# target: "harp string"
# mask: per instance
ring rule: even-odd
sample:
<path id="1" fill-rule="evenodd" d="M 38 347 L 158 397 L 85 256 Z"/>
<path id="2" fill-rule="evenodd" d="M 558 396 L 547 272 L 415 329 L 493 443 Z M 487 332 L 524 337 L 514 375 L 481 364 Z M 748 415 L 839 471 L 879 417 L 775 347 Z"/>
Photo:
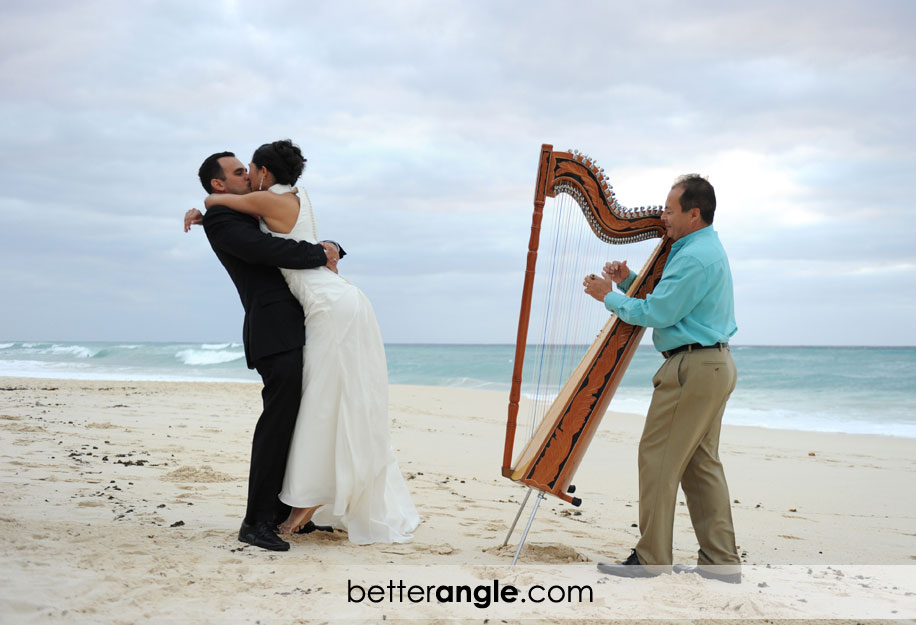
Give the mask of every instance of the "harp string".
<path id="1" fill-rule="evenodd" d="M 546 200 L 542 225 L 538 270 L 535 277 L 535 287 L 528 341 L 530 357 L 525 367 L 523 391 L 531 400 L 528 414 L 518 431 L 527 431 L 527 440 L 531 437 L 564 384 L 608 317 L 608 313 L 582 290 L 582 279 L 589 273 L 598 273 L 606 260 L 608 245 L 597 238 L 589 226 L 578 203 L 567 194 L 560 194 L 555 198 Z"/>
<path id="2" fill-rule="evenodd" d="M 563 192 L 555 198 L 547 198 L 544 209 L 529 328 L 527 356 L 523 374 L 523 392 L 530 401 L 528 410 L 520 414 L 517 431 L 524 440 L 521 445 L 516 445 L 516 456 L 520 455 L 573 371 L 610 317 L 605 308 L 585 293 L 582 284 L 583 278 L 590 273 L 600 274 L 606 261 L 626 258 L 630 267 L 637 272 L 657 244 L 656 239 L 624 245 L 611 245 L 599 239 L 593 232 L 576 200 Z"/>

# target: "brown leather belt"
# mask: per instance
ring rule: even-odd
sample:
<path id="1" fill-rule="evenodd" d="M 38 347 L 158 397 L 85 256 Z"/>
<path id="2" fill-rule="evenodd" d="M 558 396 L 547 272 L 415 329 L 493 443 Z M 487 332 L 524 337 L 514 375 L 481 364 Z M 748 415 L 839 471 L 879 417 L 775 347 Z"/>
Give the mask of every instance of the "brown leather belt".
<path id="1" fill-rule="evenodd" d="M 685 351 L 691 351 L 699 349 L 729 349 L 729 345 L 726 341 L 725 343 L 717 343 L 710 346 L 706 346 L 696 343 L 680 346 L 670 350 L 661 352 L 664 358 L 667 359 L 676 354 Z"/>

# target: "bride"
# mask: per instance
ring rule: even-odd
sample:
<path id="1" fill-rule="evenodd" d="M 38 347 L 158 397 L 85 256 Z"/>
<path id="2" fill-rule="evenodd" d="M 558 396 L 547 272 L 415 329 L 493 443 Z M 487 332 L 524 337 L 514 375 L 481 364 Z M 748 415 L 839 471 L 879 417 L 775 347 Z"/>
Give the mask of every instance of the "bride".
<path id="1" fill-rule="evenodd" d="M 351 543 L 407 542 L 420 520 L 393 452 L 389 436 L 387 367 L 381 335 L 369 300 L 357 287 L 327 267 L 299 270 L 281 269 L 283 276 L 305 311 L 306 338 L 303 362 L 303 394 L 291 445 L 280 500 L 293 508 L 289 516 L 280 526 L 281 533 L 292 533 L 311 521 L 347 530 Z M 206 207 L 219 204 L 240 212 L 260 217 L 261 229 L 279 237 L 318 242 L 316 220 L 306 191 L 292 186 L 304 170 L 305 161 L 299 148 L 288 139 L 262 145 L 254 152 L 248 172 L 252 192 L 246 195 L 213 194 L 206 199 Z"/>

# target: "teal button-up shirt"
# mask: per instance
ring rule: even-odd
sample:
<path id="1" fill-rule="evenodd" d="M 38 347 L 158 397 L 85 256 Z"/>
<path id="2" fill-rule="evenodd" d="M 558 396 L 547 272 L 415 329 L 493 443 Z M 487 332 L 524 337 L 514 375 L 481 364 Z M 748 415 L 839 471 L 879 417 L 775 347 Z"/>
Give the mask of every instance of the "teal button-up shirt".
<path id="1" fill-rule="evenodd" d="M 625 322 L 635 325 L 653 328 L 653 343 L 658 351 L 666 351 L 685 345 L 696 343 L 707 346 L 726 341 L 738 331 L 734 316 L 733 282 L 727 257 L 716 233 L 710 225 L 681 238 L 673 244 L 660 280 L 652 292 L 644 300 L 630 297 L 611 291 L 604 299 L 605 307 Z M 632 270 L 630 276 L 618 287 L 625 292 L 637 277 Z"/>

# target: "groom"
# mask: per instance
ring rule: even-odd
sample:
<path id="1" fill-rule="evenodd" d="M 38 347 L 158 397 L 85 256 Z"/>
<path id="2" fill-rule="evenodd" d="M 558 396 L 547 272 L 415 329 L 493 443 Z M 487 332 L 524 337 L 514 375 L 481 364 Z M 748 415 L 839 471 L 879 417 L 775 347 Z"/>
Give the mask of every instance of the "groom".
<path id="1" fill-rule="evenodd" d="M 315 244 L 274 237 L 261 231 L 257 219 L 222 206 L 212 206 L 202 218 L 194 208 L 185 215 L 185 232 L 191 224 L 202 223 L 211 246 L 236 286 L 245 311 L 243 337 L 247 366 L 259 372 L 264 384 L 262 392 L 263 410 L 255 428 L 251 455 L 246 514 L 238 536 L 240 541 L 272 551 L 287 551 L 290 545 L 277 535 L 276 526 L 290 511 L 278 498 L 285 472 L 289 445 L 298 414 L 302 390 L 303 350 L 305 335 L 303 310 L 288 288 L 278 268 L 303 269 L 324 266 L 334 269 L 339 258 L 346 253 L 331 241 Z M 198 171 L 201 184 L 208 193 L 248 194 L 250 190 L 248 174 L 243 164 L 230 152 L 220 152 L 206 158 Z M 312 531 L 317 527 L 311 524 L 299 532 Z"/>

